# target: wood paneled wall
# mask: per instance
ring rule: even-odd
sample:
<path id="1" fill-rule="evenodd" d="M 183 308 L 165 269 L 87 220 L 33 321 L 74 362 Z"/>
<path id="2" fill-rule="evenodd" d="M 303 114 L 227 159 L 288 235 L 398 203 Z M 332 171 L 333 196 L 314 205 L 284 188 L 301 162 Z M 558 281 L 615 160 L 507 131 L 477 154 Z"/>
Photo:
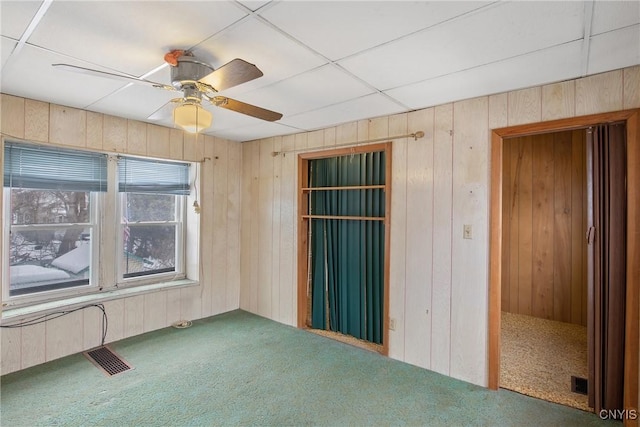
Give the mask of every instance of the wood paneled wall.
<path id="1" fill-rule="evenodd" d="M 515 138 L 505 140 L 503 151 L 503 234 L 502 311 L 583 325 L 587 325 L 586 226 L 586 186 L 585 129 Z"/>
<path id="2" fill-rule="evenodd" d="M 194 244 L 189 248 L 187 263 L 197 267 L 197 244 L 201 246 L 200 286 L 164 290 L 104 302 L 108 318 L 108 332 L 106 341 L 110 342 L 168 326 L 175 321 L 183 319 L 192 320 L 236 309 L 239 305 L 240 273 L 241 147 L 239 143 L 206 136 L 197 137 L 179 130 L 3 94 L 0 99 L 1 115 L 1 129 L 3 136 L 64 146 L 134 154 L 175 160 L 198 161 L 205 159 L 200 168 L 199 202 L 202 208 L 200 220 L 200 235 L 193 236 Z M 94 308 L 80 311 L 39 325 L 16 329 L 1 329 L 1 374 L 8 373 L 100 345 L 102 312 Z M 108 255 L 102 258 L 104 263 L 114 262 Z"/>
<path id="3" fill-rule="evenodd" d="M 321 130 L 243 143 L 242 225 L 241 248 L 241 308 L 295 327 L 296 276 L 296 189 L 297 153 L 291 152 L 273 157 L 272 152 L 294 150 L 301 152 L 348 143 L 388 137 L 393 143 L 392 197 L 391 218 L 390 315 L 395 321 L 395 330 L 390 331 L 388 356 L 479 385 L 487 386 L 488 280 L 489 138 L 492 128 L 640 107 L 640 70 L 639 66 L 575 80 L 456 102 L 412 112 L 349 123 Z M 425 131 L 425 137 L 418 140 L 391 137 L 417 131 Z M 464 224 L 472 225 L 472 239 L 463 239 Z"/>
<path id="4" fill-rule="evenodd" d="M 395 321 L 396 330 L 390 331 L 389 356 L 479 385 L 487 385 L 487 352 L 489 141 L 491 128 L 640 107 L 640 66 L 570 81 L 456 102 L 408 113 L 349 123 L 321 130 L 238 144 L 209 137 L 194 138 L 181 132 L 111 116 L 2 95 L 2 133 L 43 142 L 188 160 L 212 157 L 203 166 L 201 194 L 202 213 L 201 238 L 203 258 L 200 287 L 170 290 L 107 302 L 110 324 L 109 342 L 164 326 L 179 318 L 199 318 L 239 307 L 259 315 L 295 326 L 296 277 L 296 154 L 272 156 L 272 151 L 307 150 L 422 130 L 427 134 L 421 139 L 394 139 L 393 150 L 391 230 L 390 315 Z M 95 346 L 99 332 L 99 315 L 85 310 L 36 327 L 2 330 L 2 373 L 9 372 Z M 464 224 L 473 226 L 473 239 L 461 238 Z"/>

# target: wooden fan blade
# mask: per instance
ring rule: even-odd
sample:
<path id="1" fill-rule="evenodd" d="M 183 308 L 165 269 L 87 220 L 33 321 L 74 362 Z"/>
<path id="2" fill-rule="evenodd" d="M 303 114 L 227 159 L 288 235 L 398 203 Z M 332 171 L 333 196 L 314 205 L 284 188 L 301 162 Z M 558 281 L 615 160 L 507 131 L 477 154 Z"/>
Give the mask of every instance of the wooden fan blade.
<path id="1" fill-rule="evenodd" d="M 237 58 L 220 67 L 211 73 L 198 80 L 212 87 L 218 92 L 263 76 L 263 74 L 256 66 L 245 61 Z"/>
<path id="2" fill-rule="evenodd" d="M 124 74 L 119 74 L 95 70 L 67 64 L 51 64 L 55 67 L 62 70 L 100 77 L 124 81 L 130 83 L 137 83 L 150 85 L 154 87 L 161 88 L 167 90 L 175 91 L 176 89 L 172 86 L 147 80 Z"/>
<path id="3" fill-rule="evenodd" d="M 213 105 L 223 108 L 268 121 L 275 121 L 281 119 L 283 114 L 269 110 L 226 97 L 218 96 L 210 99 Z"/>

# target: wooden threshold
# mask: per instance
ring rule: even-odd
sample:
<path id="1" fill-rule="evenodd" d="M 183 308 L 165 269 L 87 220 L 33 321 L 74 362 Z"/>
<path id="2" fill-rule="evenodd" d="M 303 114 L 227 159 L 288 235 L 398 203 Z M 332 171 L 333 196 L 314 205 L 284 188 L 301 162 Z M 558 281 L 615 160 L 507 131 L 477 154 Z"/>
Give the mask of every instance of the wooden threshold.
<path id="1" fill-rule="evenodd" d="M 304 328 L 304 330 L 315 334 L 329 338 L 370 351 L 379 353 L 384 354 L 384 349 L 382 345 L 373 343 L 347 335 L 337 332 L 326 330 L 322 330 L 310 328 Z"/>

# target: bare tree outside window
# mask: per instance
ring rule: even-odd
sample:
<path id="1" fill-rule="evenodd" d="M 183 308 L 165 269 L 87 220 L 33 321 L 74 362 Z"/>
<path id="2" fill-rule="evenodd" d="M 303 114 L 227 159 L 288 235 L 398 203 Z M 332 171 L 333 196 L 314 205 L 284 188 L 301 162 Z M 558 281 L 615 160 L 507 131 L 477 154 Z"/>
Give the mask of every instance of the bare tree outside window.
<path id="1" fill-rule="evenodd" d="M 11 188 L 11 223 L 9 261 L 11 267 L 10 282 L 10 293 L 16 294 L 42 288 L 44 290 L 87 284 L 90 273 L 90 245 L 92 225 L 90 219 L 90 192 Z"/>
<path id="2" fill-rule="evenodd" d="M 124 250 L 124 271 L 125 277 L 129 277 L 166 271 L 171 271 L 175 270 L 176 240 L 176 195 L 124 193 L 124 202 L 123 234 Z"/>
<path id="3" fill-rule="evenodd" d="M 65 224 L 83 224 L 89 222 L 89 206 L 90 192 L 71 192 L 48 190 L 18 189 L 14 187 L 11 192 L 12 225 L 39 225 L 60 223 Z M 75 248 L 83 233 L 83 227 L 75 227 L 57 231 L 53 229 L 39 230 L 24 230 L 11 234 L 11 254 L 10 263 L 15 264 L 21 261 L 35 260 L 40 261 L 61 256 Z M 32 247 L 38 247 L 35 251 Z"/>
<path id="4" fill-rule="evenodd" d="M 2 274 L 10 281 L 4 296 L 21 302 L 40 301 L 86 292 L 95 292 L 121 286 L 132 286 L 185 278 L 184 265 L 186 197 L 189 193 L 189 164 L 79 150 L 73 150 L 20 142 L 9 142 L 4 145 L 4 206 L 3 218 L 8 246 Z M 117 216 L 103 210 L 108 207 L 117 209 Z M 109 268 L 115 270 L 110 274 L 104 274 Z M 115 278 L 105 282 L 104 277 Z"/>

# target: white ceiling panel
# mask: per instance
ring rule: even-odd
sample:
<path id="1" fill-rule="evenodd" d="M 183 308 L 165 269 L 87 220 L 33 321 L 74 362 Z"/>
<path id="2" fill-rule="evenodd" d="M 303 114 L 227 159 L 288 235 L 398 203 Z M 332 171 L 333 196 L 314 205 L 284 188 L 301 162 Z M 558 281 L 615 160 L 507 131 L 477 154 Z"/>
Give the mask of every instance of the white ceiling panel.
<path id="1" fill-rule="evenodd" d="M 401 2 L 389 1 L 368 2 L 365 8 L 360 1 L 325 2 L 319 1 L 307 2 L 281 2 L 261 13 L 263 17 L 331 60 L 336 60 L 404 36 L 481 7 L 487 4 L 480 2 L 446 2 L 405 1 Z"/>
<path id="2" fill-rule="evenodd" d="M 104 97 L 86 106 L 88 110 L 99 112 L 112 115 L 125 115 L 126 117 L 138 120 L 145 120 L 160 107 L 174 98 L 180 98 L 183 94 L 178 91 L 169 91 L 162 89 L 152 87 L 146 84 L 138 84 L 133 83 L 126 84 Z M 144 78 L 149 81 L 170 85 L 170 66 L 166 63 Z M 88 77 L 100 81 L 105 79 L 98 76 L 90 75 Z M 144 100 L 144 102 L 131 102 L 131 100 Z M 170 114 L 169 114 L 167 123 L 170 123 Z"/>
<path id="3" fill-rule="evenodd" d="M 343 102 L 349 99 L 363 96 L 374 92 L 371 88 L 332 65 L 326 65 L 321 67 L 257 90 L 245 94 L 244 101 L 278 111 L 286 115 L 296 114 Z"/>
<path id="4" fill-rule="evenodd" d="M 402 107 L 388 98 L 380 94 L 376 93 L 352 100 L 320 109 L 296 115 L 284 117 L 280 120 L 283 124 L 302 129 L 309 130 L 314 130 L 353 121 L 393 114 L 403 111 Z"/>
<path id="5" fill-rule="evenodd" d="M 0 3 L 0 29 L 1 35 L 13 38 L 19 40 L 28 26 L 43 2 L 41 1 L 8 1 L 2 0 Z"/>
<path id="6" fill-rule="evenodd" d="M 143 85 L 135 84 L 129 84 L 119 90 L 87 106 L 87 109 L 94 111 L 112 115 L 125 115 L 129 118 L 144 121 L 154 112 L 172 99 L 181 97 L 183 95 L 179 92 L 174 92 Z M 132 99 L 145 99 L 145 103 L 126 102 Z"/>
<path id="7" fill-rule="evenodd" d="M 593 7 L 594 7 L 591 31 L 592 36 L 640 23 L 640 1 L 634 1 L 595 1 Z"/>
<path id="8" fill-rule="evenodd" d="M 611 31 L 591 38 L 588 67 L 587 72 L 590 74 L 600 73 L 611 69 L 611 65 L 615 69 L 629 66 L 640 63 L 640 24 L 613 31 Z"/>
<path id="9" fill-rule="evenodd" d="M 279 32 L 255 19 L 247 19 L 199 45 L 195 51 L 198 55 L 207 60 L 212 54 L 217 62 L 211 62 L 216 68 L 236 58 L 241 58 L 255 65 L 265 74 L 261 77 L 226 91 L 224 93 L 232 96 L 282 80 L 319 66 L 326 62 L 320 57 Z"/>
<path id="10" fill-rule="evenodd" d="M 583 37 L 583 5 L 578 2 L 513 2 L 485 8 L 478 12 L 391 43 L 339 62 L 344 67 L 373 85 L 384 90 L 459 71 L 575 40 Z"/>
<path id="11" fill-rule="evenodd" d="M 101 79 L 90 76 L 55 69 L 50 64 L 64 62 L 70 62 L 68 58 L 41 49 L 26 45 L 17 57 L 12 58 L 2 70 L 0 87 L 2 92 L 24 97 L 78 108 L 82 108 L 103 97 L 124 85 L 122 82 L 106 79 Z M 89 65 L 74 60 L 74 65 L 85 66 Z"/>
<path id="12" fill-rule="evenodd" d="M 269 122 L 250 117 L 236 112 L 208 105 L 207 109 L 213 113 L 213 123 L 208 134 L 235 141 L 245 141 L 260 138 L 262 134 L 264 137 L 295 133 L 300 132 L 300 130 L 285 125 L 279 122 Z"/>
<path id="13" fill-rule="evenodd" d="M 212 130 L 216 132 L 222 130 L 229 129 L 242 128 L 256 125 L 257 119 L 229 110 L 224 109 L 205 104 L 207 110 L 213 114 L 213 119 Z"/>
<path id="14" fill-rule="evenodd" d="M 388 91 L 388 95 L 405 103 L 412 108 L 421 108 L 427 106 L 434 106 L 454 101 L 497 93 L 564 80 L 579 74 L 581 65 L 580 57 L 583 41 L 577 41 L 506 60 L 428 80 Z M 517 75 L 517 84 L 513 77 Z"/>
<path id="15" fill-rule="evenodd" d="M 162 64 L 165 53 L 174 48 L 188 48 L 204 40 L 245 15 L 237 6 L 223 2 L 112 1 L 73 2 L 54 2 L 31 38 L 31 43 L 122 72 L 139 76 Z M 78 40 L 78 34 L 83 34 L 82 40 Z M 130 17 L 139 17 L 134 22 Z"/>
<path id="16" fill-rule="evenodd" d="M 148 73 L 142 77 L 146 80 L 156 83 L 171 85 L 171 67 L 167 62 L 163 62 L 161 66 L 157 67 L 156 69 Z"/>
<path id="17" fill-rule="evenodd" d="M 214 113 L 213 124 L 204 134 L 240 141 L 313 130 L 348 122 L 414 110 L 457 100 L 538 85 L 640 64 L 640 2 L 635 0 L 613 1 L 374 1 L 160 0 L 24 1 L 0 0 L 0 92 L 173 127 L 171 98 L 183 98 L 183 91 L 167 92 L 137 83 L 129 86 L 121 81 L 56 69 L 50 64 L 65 63 L 102 71 L 123 72 L 165 84 L 170 83 L 170 67 L 163 58 L 170 49 L 191 49 L 197 57 L 216 69 L 238 57 L 254 64 L 265 74 L 261 77 L 222 91 L 220 95 L 283 113 L 282 119 L 273 123 L 205 104 Z M 158 121 L 147 117 L 166 104 L 166 117 Z M 24 32 L 34 20 L 33 32 Z M 25 45 L 15 45 L 24 36 Z M 10 55 L 15 46 L 23 48 Z"/>
<path id="18" fill-rule="evenodd" d="M 0 37 L 0 69 L 3 68 L 13 50 L 18 43 L 10 39 L 4 37 Z"/>
<path id="19" fill-rule="evenodd" d="M 216 132 L 216 136 L 234 141 L 248 141 L 275 136 L 287 135 L 302 132 L 298 129 L 289 127 L 276 122 L 263 122 L 258 124 L 241 128 L 236 127 L 224 129 Z"/>
<path id="20" fill-rule="evenodd" d="M 239 0 L 238 2 L 252 11 L 256 11 L 261 8 L 270 3 L 270 0 L 260 1 L 251 1 Z"/>

